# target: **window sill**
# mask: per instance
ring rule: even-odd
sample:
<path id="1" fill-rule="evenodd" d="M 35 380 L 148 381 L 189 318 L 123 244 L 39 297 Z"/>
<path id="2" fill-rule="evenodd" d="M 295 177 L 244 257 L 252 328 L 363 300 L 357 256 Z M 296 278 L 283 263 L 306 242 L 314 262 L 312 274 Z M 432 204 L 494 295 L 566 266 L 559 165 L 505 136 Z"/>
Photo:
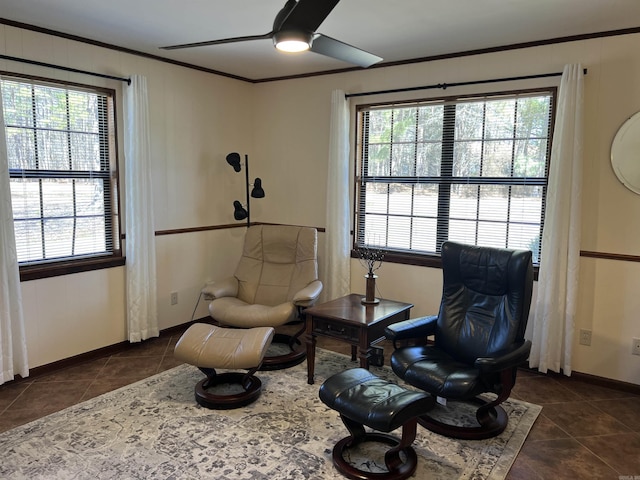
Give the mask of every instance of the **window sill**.
<path id="1" fill-rule="evenodd" d="M 383 262 L 419 266 L 443 269 L 442 268 L 442 258 L 438 255 L 404 253 L 393 251 L 385 251 L 384 254 Z M 537 281 L 538 279 L 539 266 L 535 265 L 533 267 L 534 280 Z M 356 250 L 351 250 L 350 258 L 360 258 Z"/>
<path id="2" fill-rule="evenodd" d="M 40 279 L 77 273 L 121 266 L 125 265 L 126 256 L 117 256 L 115 257 L 95 258 L 89 259 L 61 262 L 20 267 L 20 282 Z"/>

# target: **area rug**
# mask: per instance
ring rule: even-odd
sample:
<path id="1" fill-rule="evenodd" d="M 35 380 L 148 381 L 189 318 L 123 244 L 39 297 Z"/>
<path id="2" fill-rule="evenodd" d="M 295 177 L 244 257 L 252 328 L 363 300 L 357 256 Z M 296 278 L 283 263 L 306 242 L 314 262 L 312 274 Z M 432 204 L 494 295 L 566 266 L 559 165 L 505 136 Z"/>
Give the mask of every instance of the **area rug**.
<path id="1" fill-rule="evenodd" d="M 355 366 L 347 356 L 317 349 L 315 385 L 306 383 L 306 362 L 286 370 L 258 372 L 263 384 L 262 396 L 254 403 L 241 409 L 216 411 L 200 407 L 194 400 L 194 385 L 204 377 L 196 367 L 184 365 L 0 434 L 0 478 L 17 479 L 265 479 L 271 480 L 344 479 L 332 465 L 331 456 L 333 445 L 348 434 L 337 413 L 324 405 L 318 398 L 318 387 L 330 375 Z M 431 433 L 420 426 L 414 446 L 418 455 L 418 470 L 413 478 L 495 480 L 504 478 L 541 409 L 536 405 L 509 399 L 504 405 L 509 415 L 509 426 L 499 437 L 481 441 L 453 440 Z M 356 459 L 354 454 L 354 462 L 373 471 L 384 470 L 383 460 Z M 382 377 L 397 380 L 388 367 L 372 367 L 371 371 Z"/>

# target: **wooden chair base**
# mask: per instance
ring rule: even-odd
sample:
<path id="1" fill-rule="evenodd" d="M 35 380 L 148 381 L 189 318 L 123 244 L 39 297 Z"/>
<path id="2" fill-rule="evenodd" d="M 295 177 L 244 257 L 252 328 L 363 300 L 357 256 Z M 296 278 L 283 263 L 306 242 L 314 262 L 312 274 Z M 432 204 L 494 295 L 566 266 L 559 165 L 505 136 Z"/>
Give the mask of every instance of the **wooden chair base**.
<path id="1" fill-rule="evenodd" d="M 306 348 L 303 347 L 300 341 L 297 337 L 286 335 L 287 334 L 276 333 L 271 343 L 287 344 L 291 352 L 282 355 L 266 356 L 264 357 L 260 370 L 264 371 L 285 369 L 295 366 L 303 362 L 306 358 Z"/>
<path id="2" fill-rule="evenodd" d="M 417 456 L 415 451 L 411 445 L 400 447 L 401 441 L 390 435 L 379 433 L 365 433 L 355 444 L 353 436 L 346 437 L 340 441 L 334 446 L 332 459 L 334 464 L 338 471 L 347 477 L 354 480 L 403 480 L 411 476 L 415 472 L 417 465 Z M 344 458 L 344 454 L 346 450 L 360 443 L 369 441 L 380 442 L 393 447 L 385 454 L 385 463 L 389 472 L 369 472 L 358 469 L 349 463 Z M 404 454 L 404 461 L 400 458 L 400 453 Z"/>
<path id="3" fill-rule="evenodd" d="M 206 408 L 215 409 L 231 409 L 245 406 L 255 401 L 261 395 L 261 383 L 260 379 L 253 375 L 249 375 L 239 372 L 227 372 L 204 379 L 197 384 L 195 388 L 195 398 L 198 404 Z M 222 395 L 214 394 L 208 391 L 211 388 L 223 384 L 237 384 L 242 385 L 244 392 L 234 394 Z"/>
<path id="4" fill-rule="evenodd" d="M 508 416 L 505 410 L 499 405 L 494 405 L 486 408 L 490 403 L 478 398 L 476 398 L 470 401 L 481 406 L 475 415 L 479 425 L 476 427 L 451 425 L 439 421 L 428 415 L 423 415 L 418 418 L 418 423 L 427 429 L 435 433 L 452 438 L 468 440 L 480 440 L 495 437 L 504 431 L 508 422 Z"/>

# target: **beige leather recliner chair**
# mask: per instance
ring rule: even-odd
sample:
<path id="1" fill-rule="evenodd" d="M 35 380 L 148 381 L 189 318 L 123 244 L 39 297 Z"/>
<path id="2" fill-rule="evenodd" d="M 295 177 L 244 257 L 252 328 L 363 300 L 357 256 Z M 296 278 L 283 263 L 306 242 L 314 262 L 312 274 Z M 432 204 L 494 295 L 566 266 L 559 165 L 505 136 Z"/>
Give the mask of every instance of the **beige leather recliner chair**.
<path id="1" fill-rule="evenodd" d="M 209 310 L 211 317 L 221 325 L 241 328 L 281 326 L 301 318 L 302 308 L 313 306 L 322 290 L 322 282 L 318 279 L 317 256 L 317 232 L 315 228 L 306 227 L 271 225 L 257 225 L 247 228 L 242 255 L 233 277 L 207 284 L 203 290 L 206 299 L 211 300 Z M 304 361 L 306 352 L 298 338 L 304 331 L 304 322 L 302 328 L 292 336 L 276 333 L 273 343 L 287 343 L 289 351 L 282 355 L 265 357 L 262 369 L 286 368 Z"/>

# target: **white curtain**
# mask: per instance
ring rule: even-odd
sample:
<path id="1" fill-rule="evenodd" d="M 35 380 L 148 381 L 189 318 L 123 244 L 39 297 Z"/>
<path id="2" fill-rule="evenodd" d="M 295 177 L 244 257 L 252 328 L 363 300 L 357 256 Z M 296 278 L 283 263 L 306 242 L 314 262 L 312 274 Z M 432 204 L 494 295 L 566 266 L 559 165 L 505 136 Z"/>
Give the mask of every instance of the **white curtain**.
<path id="1" fill-rule="evenodd" d="M 532 314 L 532 321 L 527 336 L 533 341 L 529 364 L 545 374 L 548 369 L 570 376 L 571 372 L 571 360 L 577 299 L 581 221 L 582 174 L 583 152 L 583 67 L 579 65 L 565 65 L 560 86 L 550 162 L 549 181 L 546 201 L 544 230 L 542 237 L 542 254 L 538 282 L 537 298 Z"/>
<path id="2" fill-rule="evenodd" d="M 340 90 L 332 91 L 327 188 L 325 246 L 322 262 L 324 279 L 323 300 L 331 300 L 346 295 L 350 290 L 350 211 L 349 190 L 349 104 L 345 97 L 345 92 Z"/>
<path id="3" fill-rule="evenodd" d="M 151 152 L 150 145 L 147 83 L 145 77 L 133 75 L 130 84 L 125 90 L 125 157 L 126 243 L 127 305 L 128 335 L 130 342 L 138 342 L 159 335 L 157 313 L 155 236 L 153 214 L 153 196 L 151 180 Z"/>
<path id="4" fill-rule="evenodd" d="M 6 141 L 1 90 L 0 92 L 0 384 L 13 380 L 15 375 L 19 374 L 23 378 L 28 376 L 29 372 L 20 280 L 14 231 Z"/>

